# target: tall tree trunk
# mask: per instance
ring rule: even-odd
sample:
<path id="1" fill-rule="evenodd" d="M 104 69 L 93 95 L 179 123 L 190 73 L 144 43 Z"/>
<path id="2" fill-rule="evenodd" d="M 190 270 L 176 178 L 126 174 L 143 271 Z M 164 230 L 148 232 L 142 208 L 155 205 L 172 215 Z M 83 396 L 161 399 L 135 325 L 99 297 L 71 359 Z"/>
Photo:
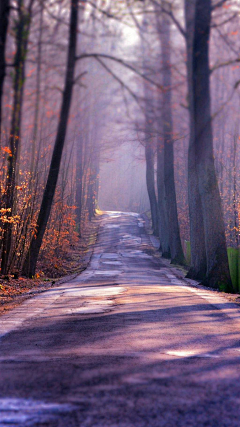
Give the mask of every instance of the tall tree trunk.
<path id="1" fill-rule="evenodd" d="M 10 0 L 1 0 L 0 3 L 0 57 L 0 144 L 1 142 L 1 135 L 2 113 L 2 103 L 3 87 L 5 75 L 6 66 L 5 61 L 5 52 L 7 33 L 9 17 L 10 7 Z"/>
<path id="2" fill-rule="evenodd" d="M 172 263 L 185 264 L 185 260 L 181 243 L 178 218 L 175 186 L 174 171 L 174 158 L 173 135 L 172 110 L 171 99 L 171 89 L 172 85 L 171 72 L 171 59 L 170 22 L 166 16 L 162 21 L 162 27 L 160 31 L 160 39 L 162 51 L 162 81 L 163 91 L 162 95 L 163 99 L 162 104 L 165 108 L 162 108 L 162 121 L 164 145 L 164 180 L 166 195 L 166 201 L 169 229 L 169 243 Z"/>
<path id="3" fill-rule="evenodd" d="M 31 184 L 34 179 L 33 175 L 34 175 L 35 164 L 36 160 L 36 143 L 38 131 L 39 112 L 40 98 L 41 73 L 42 48 L 42 44 L 43 22 L 43 16 L 44 4 L 44 0 L 40 0 L 40 17 L 39 28 L 38 49 L 37 62 L 36 85 L 36 98 L 35 102 L 34 123 L 33 128 L 32 145 L 30 165 L 30 176 Z"/>
<path id="4" fill-rule="evenodd" d="M 80 237 L 81 233 L 81 222 L 82 208 L 83 186 L 83 141 L 82 132 L 78 137 L 77 145 L 76 150 L 76 191 L 75 195 L 76 211 L 76 215 L 77 227 L 79 234 Z"/>
<path id="5" fill-rule="evenodd" d="M 152 223 L 153 232 L 156 236 L 157 235 L 159 234 L 158 225 L 158 210 L 156 194 L 155 190 L 154 157 L 154 148 L 152 145 L 152 141 L 145 141 L 145 148 L 146 170 L 146 180 L 147 188 L 150 204 Z M 150 136 L 146 136 L 147 139 Z"/>
<path id="6" fill-rule="evenodd" d="M 187 275 L 187 277 L 194 279 L 203 280 L 206 274 L 207 268 L 204 228 L 202 210 L 201 200 L 199 191 L 197 171 L 196 169 L 194 135 L 195 130 L 194 127 L 193 100 L 192 73 L 192 56 L 193 44 L 194 22 L 194 16 L 196 0 L 185 0 L 185 11 L 186 33 L 187 63 L 187 75 L 188 87 L 189 109 L 190 133 L 188 155 L 188 198 L 189 208 L 190 230 L 191 258 L 191 267 Z"/>
<path id="7" fill-rule="evenodd" d="M 195 157 L 201 201 L 205 234 L 205 241 L 207 261 L 207 274 L 204 283 L 213 287 L 220 288 L 229 291 L 233 291 L 229 270 L 225 234 L 225 230 L 221 205 L 221 200 L 215 170 L 213 151 L 213 144 L 210 91 L 209 50 L 209 42 L 211 18 L 211 0 L 196 0 L 194 27 L 192 66 L 193 102 L 193 110 L 195 126 L 194 140 L 195 150 Z"/>
<path id="8" fill-rule="evenodd" d="M 33 236 L 27 256 L 23 266 L 23 273 L 30 277 L 34 276 L 38 257 L 44 235 L 47 225 L 52 205 L 56 187 L 60 168 L 62 153 L 64 145 L 71 102 L 73 85 L 74 85 L 74 73 L 76 57 L 77 37 L 78 13 L 78 0 L 71 0 L 71 9 L 69 31 L 69 39 L 67 65 L 65 83 L 59 122 L 57 132 L 52 158 L 47 181 L 42 200 L 40 211 L 38 216 L 36 236 Z"/>
<path id="9" fill-rule="evenodd" d="M 89 170 L 89 179 L 87 185 L 87 208 L 89 220 L 93 218 L 95 214 L 96 206 L 97 199 L 96 198 L 98 182 L 99 167 L 100 157 L 99 149 L 97 146 L 98 136 L 96 128 L 94 128 L 91 133 L 92 140 L 90 149 Z"/>
<path id="10" fill-rule="evenodd" d="M 158 106 L 158 117 L 157 128 L 158 132 L 157 139 L 157 183 L 158 205 L 158 221 L 159 229 L 160 245 L 160 249 L 164 258 L 171 258 L 171 255 L 169 243 L 169 225 L 167 212 L 166 199 L 166 192 L 164 180 L 164 151 L 163 130 L 163 126 L 161 118 L 162 116 L 163 103 L 162 94 L 158 92 L 157 98 Z M 155 4 L 156 20 L 157 29 L 159 36 L 161 31 L 161 17 L 159 9 Z M 160 56 L 161 58 L 161 44 L 159 41 Z"/>
<path id="11" fill-rule="evenodd" d="M 6 184 L 6 190 L 4 198 L 4 206 L 7 210 L 6 215 L 8 220 L 4 225 L 4 229 L 2 245 L 2 257 L 1 268 L 2 274 L 6 274 L 8 267 L 8 262 L 10 254 L 12 235 L 12 224 L 9 218 L 13 216 L 14 204 L 14 197 L 16 181 L 17 165 L 19 155 L 20 143 L 21 116 L 22 112 L 23 94 L 25 75 L 25 66 L 31 20 L 31 12 L 33 0 L 31 0 L 28 9 L 24 8 L 23 0 L 18 0 L 18 18 L 16 30 L 16 52 L 14 60 L 14 83 L 13 87 L 14 91 L 14 96 L 10 134 L 9 145 L 11 151 L 8 158 L 8 164 Z"/>
<path id="12" fill-rule="evenodd" d="M 146 180 L 148 196 L 149 196 L 152 224 L 153 233 L 157 235 L 159 234 L 158 223 L 158 207 L 155 186 L 154 159 L 155 157 L 155 142 L 153 136 L 154 112 L 154 103 L 153 94 L 149 88 L 149 84 L 145 79 L 144 81 L 145 114 L 145 149 L 146 171 Z M 143 32 L 142 41 L 143 63 L 143 67 L 145 74 L 149 73 L 149 66 L 147 58 L 148 56 L 148 46 L 146 46 L 146 41 L 143 36 L 146 36 L 148 28 L 148 22 L 145 16 L 142 25 Z"/>
<path id="13" fill-rule="evenodd" d="M 237 138 L 239 134 L 238 128 L 236 128 L 235 135 L 234 134 L 233 149 L 233 205 L 234 225 L 234 243 L 238 249 L 239 243 L 239 227 L 238 212 L 237 199 L 238 201 L 237 186 L 237 169 L 236 165 L 237 149 Z"/>
<path id="14" fill-rule="evenodd" d="M 169 227 L 166 206 L 166 197 L 164 181 L 164 148 L 163 143 L 159 135 L 157 142 L 157 178 L 158 200 L 158 209 L 159 215 L 158 219 L 159 229 L 160 243 L 162 252 L 162 256 L 166 258 L 171 258 L 169 243 Z"/>
<path id="15" fill-rule="evenodd" d="M 92 172 L 93 188 L 92 207 L 92 217 L 94 217 L 96 211 L 97 205 L 99 186 L 99 180 L 100 160 L 100 153 L 96 143 L 98 141 L 97 132 L 95 132 L 95 136 L 94 151 L 93 156 L 94 156 L 92 164 Z"/>

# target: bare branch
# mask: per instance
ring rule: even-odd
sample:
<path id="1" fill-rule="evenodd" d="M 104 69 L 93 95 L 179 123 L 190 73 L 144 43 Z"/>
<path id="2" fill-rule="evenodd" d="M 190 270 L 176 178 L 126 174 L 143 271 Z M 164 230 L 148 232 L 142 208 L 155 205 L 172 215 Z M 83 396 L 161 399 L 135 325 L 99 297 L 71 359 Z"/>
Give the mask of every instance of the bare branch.
<path id="1" fill-rule="evenodd" d="M 213 24 L 212 23 L 211 28 L 217 28 L 224 25 L 232 20 L 239 15 L 238 14 L 237 12 L 235 13 L 227 19 L 218 24 Z"/>
<path id="2" fill-rule="evenodd" d="M 211 9 L 214 10 L 220 7 L 225 3 L 226 3 L 227 0 L 220 0 L 219 2 L 214 5 L 213 5 Z"/>
<path id="3" fill-rule="evenodd" d="M 29 0 L 29 4 L 27 8 L 29 14 L 31 14 L 32 8 L 35 0 Z"/>
<path id="4" fill-rule="evenodd" d="M 74 84 L 78 82 L 83 76 L 87 74 L 87 71 L 85 71 L 81 73 L 74 79 Z"/>
<path id="5" fill-rule="evenodd" d="M 240 53 L 235 49 L 234 48 L 232 44 L 229 40 L 227 36 L 221 33 L 220 29 L 218 28 L 216 28 L 216 30 L 225 43 L 231 51 L 235 53 L 237 55 Z"/>
<path id="6" fill-rule="evenodd" d="M 169 9 L 169 10 L 166 9 L 155 0 L 151 0 L 153 4 L 154 4 L 156 8 L 159 7 L 163 13 L 168 15 L 174 23 L 177 28 L 184 38 L 187 36 L 185 31 L 178 20 L 177 19 L 173 13 L 172 10 Z"/>
<path id="7" fill-rule="evenodd" d="M 211 68 L 210 73 L 211 73 L 220 68 L 234 64 L 238 62 L 240 62 L 240 58 L 235 58 L 237 59 L 227 61 L 219 64 L 217 64 Z"/>
<path id="8" fill-rule="evenodd" d="M 220 107 L 211 117 L 212 120 L 214 120 L 221 112 L 224 108 L 232 99 L 235 93 L 236 88 L 237 88 L 236 84 L 235 84 L 233 89 L 229 97 L 228 98 Z"/>
<path id="9" fill-rule="evenodd" d="M 133 13 L 131 5 L 129 0 L 126 0 L 127 6 L 129 10 L 130 14 L 130 15 L 133 21 L 136 26 L 136 27 L 139 31 L 140 36 L 141 34 L 141 27 L 137 19 L 136 18 L 134 13 Z"/>
<path id="10" fill-rule="evenodd" d="M 106 70 L 121 86 L 127 90 L 140 107 L 141 108 L 142 108 L 139 102 L 139 98 L 137 96 L 122 80 L 99 58 L 97 56 L 96 59 Z"/>
<path id="11" fill-rule="evenodd" d="M 136 68 L 122 60 L 122 59 L 106 54 L 98 53 L 84 53 L 75 58 L 77 59 L 75 60 L 80 60 L 86 58 L 102 58 L 111 60 L 118 63 L 127 68 L 150 83 L 155 86 L 163 90 L 163 87 L 152 80 L 136 69 Z"/>
<path id="12" fill-rule="evenodd" d="M 235 83 L 234 88 L 235 89 L 237 89 L 240 83 L 240 80 L 239 80 Z"/>
<path id="13" fill-rule="evenodd" d="M 92 6 L 91 7 L 95 9 L 104 15 L 111 19 L 114 19 L 118 21 L 119 22 L 120 20 L 120 22 L 125 24 L 128 25 L 127 23 L 123 22 L 121 18 L 119 18 L 115 15 L 98 7 L 97 6 L 97 5 L 92 2 L 93 1 L 88 0 L 88 4 Z"/>

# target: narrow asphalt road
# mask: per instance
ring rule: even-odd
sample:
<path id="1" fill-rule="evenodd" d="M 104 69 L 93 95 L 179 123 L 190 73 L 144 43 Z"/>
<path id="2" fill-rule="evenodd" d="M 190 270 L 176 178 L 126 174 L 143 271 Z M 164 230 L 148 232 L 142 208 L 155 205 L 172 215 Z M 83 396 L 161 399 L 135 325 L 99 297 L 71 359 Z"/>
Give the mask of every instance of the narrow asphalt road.
<path id="1" fill-rule="evenodd" d="M 72 281 L 38 295 L 0 318 L 0 426 L 40 427 L 103 427 L 108 426 L 133 427 L 180 427 L 205 426 L 209 427 L 240 426 L 240 308 L 216 293 L 191 287 L 175 276 L 174 271 L 152 256 L 142 219 L 137 214 L 107 213 L 103 219 L 97 244 L 89 267 L 85 272 Z"/>

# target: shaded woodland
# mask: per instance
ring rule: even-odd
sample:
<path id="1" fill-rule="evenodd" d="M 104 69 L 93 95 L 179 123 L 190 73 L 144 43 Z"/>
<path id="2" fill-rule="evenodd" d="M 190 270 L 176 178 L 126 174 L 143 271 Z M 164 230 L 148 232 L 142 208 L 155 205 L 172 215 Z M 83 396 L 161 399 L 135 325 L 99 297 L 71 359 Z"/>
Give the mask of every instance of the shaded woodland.
<path id="1" fill-rule="evenodd" d="M 239 292 L 240 266 L 239 238 L 240 194 L 239 158 L 240 132 L 239 126 L 240 84 L 240 6 L 238 1 L 230 0 L 41 0 L 0 0 L 0 126 L 1 140 L 0 195 L 1 275 L 18 274 L 34 277 L 38 271 L 38 259 L 59 260 L 73 247 L 77 245 L 86 226 L 94 217 L 97 209 L 132 211 L 142 213 L 151 212 L 152 233 L 159 237 L 162 256 L 188 268 L 188 277 L 199 280 L 204 284 L 224 291 Z"/>

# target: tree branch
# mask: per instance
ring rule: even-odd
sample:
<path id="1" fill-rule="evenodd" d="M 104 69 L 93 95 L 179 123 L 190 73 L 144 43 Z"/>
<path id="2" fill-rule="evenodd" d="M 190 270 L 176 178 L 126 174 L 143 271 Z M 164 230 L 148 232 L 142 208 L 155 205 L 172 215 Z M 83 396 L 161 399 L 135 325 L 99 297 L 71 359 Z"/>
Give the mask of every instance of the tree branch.
<path id="1" fill-rule="evenodd" d="M 188 37 L 185 31 L 173 13 L 172 10 L 166 10 L 164 7 L 154 0 L 151 0 L 153 4 L 154 4 L 157 9 L 157 7 L 161 8 L 161 11 L 169 16 L 174 23 L 177 28 L 184 38 Z"/>
<path id="2" fill-rule="evenodd" d="M 226 3 L 227 0 L 220 0 L 219 2 L 212 6 L 211 10 L 215 10 L 215 9 L 220 7 L 225 3 Z"/>
<path id="3" fill-rule="evenodd" d="M 212 23 L 211 28 L 217 28 L 224 25 L 232 20 L 239 15 L 238 14 L 237 12 L 235 13 L 230 17 L 224 21 L 220 22 L 222 23 L 217 24 L 213 24 Z"/>
<path id="4" fill-rule="evenodd" d="M 139 102 L 139 98 L 137 96 L 122 80 L 99 58 L 97 57 L 95 58 L 103 67 L 121 86 L 127 90 L 140 107 L 141 108 L 142 108 Z"/>
<path id="5" fill-rule="evenodd" d="M 78 82 L 78 80 L 80 80 L 83 76 L 87 74 L 87 71 L 85 71 L 81 73 L 74 79 L 74 84 Z"/>
<path id="6" fill-rule="evenodd" d="M 136 68 L 122 60 L 122 59 L 106 54 L 98 53 L 84 53 L 75 58 L 77 59 L 75 60 L 80 60 L 86 58 L 102 58 L 111 60 L 118 63 L 127 68 L 147 81 L 153 85 L 163 90 L 163 87 L 152 80 L 136 69 Z"/>
<path id="7" fill-rule="evenodd" d="M 212 122 L 218 115 L 219 115 L 226 105 L 230 102 L 234 95 L 235 91 L 236 90 L 238 85 L 237 86 L 238 81 L 234 86 L 234 87 L 229 97 L 228 98 L 220 107 L 211 117 Z M 240 81 L 239 82 L 240 84 Z"/>
<path id="8" fill-rule="evenodd" d="M 232 45 L 228 39 L 226 35 L 222 34 L 219 28 L 216 28 L 216 30 L 220 36 L 223 40 L 226 45 L 227 45 L 229 49 L 237 55 L 239 54 L 239 53 Z"/>
<path id="9" fill-rule="evenodd" d="M 220 68 L 233 64 L 237 62 L 240 62 L 240 58 L 235 58 L 237 59 L 227 61 L 219 64 L 217 64 L 211 68 L 210 73 L 211 73 Z"/>

